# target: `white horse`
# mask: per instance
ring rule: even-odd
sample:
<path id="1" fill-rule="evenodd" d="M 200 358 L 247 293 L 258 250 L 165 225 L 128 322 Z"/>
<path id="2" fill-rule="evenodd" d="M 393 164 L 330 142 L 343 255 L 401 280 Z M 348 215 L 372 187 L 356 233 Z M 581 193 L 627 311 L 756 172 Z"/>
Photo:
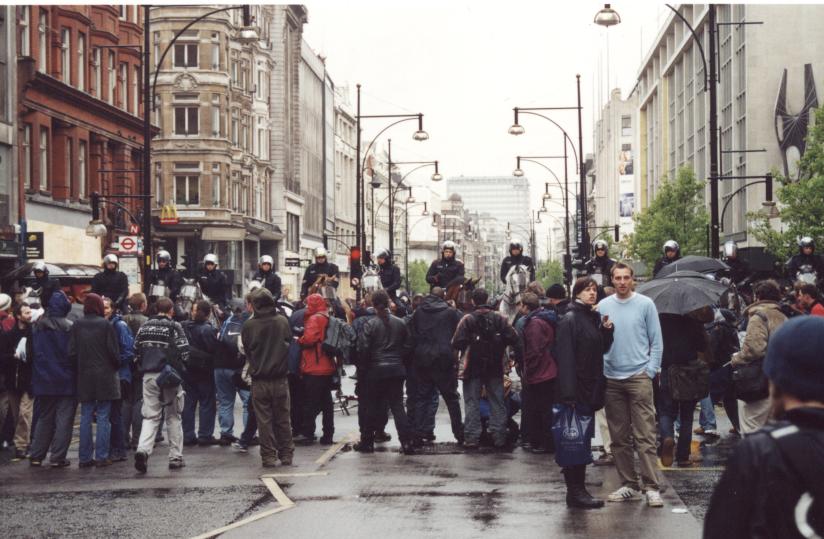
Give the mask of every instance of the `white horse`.
<path id="1" fill-rule="evenodd" d="M 529 281 L 529 269 L 524 265 L 515 265 L 511 267 L 506 276 L 506 281 L 505 290 L 501 298 L 499 310 L 507 319 L 510 324 L 513 322 L 517 313 L 517 304 L 520 300 L 520 296 L 525 290 Z"/>

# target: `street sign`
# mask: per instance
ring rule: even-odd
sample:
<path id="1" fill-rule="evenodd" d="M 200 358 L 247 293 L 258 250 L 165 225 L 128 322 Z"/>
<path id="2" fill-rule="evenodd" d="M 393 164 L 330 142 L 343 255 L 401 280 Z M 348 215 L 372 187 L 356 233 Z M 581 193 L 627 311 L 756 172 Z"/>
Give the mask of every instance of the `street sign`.
<path id="1" fill-rule="evenodd" d="M 27 259 L 44 259 L 44 232 L 30 232 L 26 234 L 25 248 Z"/>
<path id="2" fill-rule="evenodd" d="M 285 266 L 288 267 L 300 267 L 300 258 L 298 257 L 286 257 L 284 261 Z"/>
<path id="3" fill-rule="evenodd" d="M 128 253 L 136 253 L 138 250 L 138 236 L 120 236 L 118 240 L 118 249 L 119 253 L 123 254 Z"/>
<path id="4" fill-rule="evenodd" d="M 9 240 L 0 240 L 0 255 L 7 256 L 11 256 L 18 257 L 19 246 L 18 242 Z"/>
<path id="5" fill-rule="evenodd" d="M 140 226 L 136 224 L 130 224 L 129 227 L 129 234 L 133 236 L 136 236 L 140 234 Z"/>

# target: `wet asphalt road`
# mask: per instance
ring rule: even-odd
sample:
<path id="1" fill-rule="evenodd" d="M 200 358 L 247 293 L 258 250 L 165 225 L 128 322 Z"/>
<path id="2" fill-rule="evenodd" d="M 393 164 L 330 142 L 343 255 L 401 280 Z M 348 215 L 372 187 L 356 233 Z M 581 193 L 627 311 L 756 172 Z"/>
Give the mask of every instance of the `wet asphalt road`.
<path id="1" fill-rule="evenodd" d="M 74 467 L 63 469 L 33 469 L 25 462 L 8 462 L 8 450 L 0 453 L 0 524 L 4 537 L 193 537 L 279 506 L 259 477 L 264 474 L 284 474 L 274 479 L 296 506 L 224 533 L 222 537 L 274 537 L 285 533 L 298 538 L 331 535 L 337 537 L 389 535 L 398 537 L 472 537 L 489 532 L 501 537 L 700 537 L 702 517 L 731 441 L 728 437 L 700 449 L 704 457 L 703 468 L 663 471 L 671 485 L 664 494 L 665 508 L 651 509 L 641 502 L 610 504 L 600 511 L 570 511 L 565 507 L 563 479 L 551 456 L 523 452 L 462 454 L 453 442 L 443 405 L 438 417 L 438 444 L 423 455 L 401 456 L 395 439 L 373 455 L 361 455 L 344 448 L 323 465 L 317 462 L 329 449 L 318 445 L 297 448 L 294 467 L 263 470 L 256 447 L 244 455 L 226 447 L 185 448 L 186 469 L 171 472 L 166 465 L 166 445 L 161 442 L 150 459 L 148 475 L 139 476 L 128 461 L 102 469 L 77 469 L 76 443 L 70 452 Z M 603 497 L 619 485 L 613 467 L 589 467 L 588 487 L 594 495 Z M 357 418 L 337 412 L 335 440 L 356 434 Z M 727 425 L 719 408 L 719 429 L 726 433 Z M 239 426 L 241 409 L 236 409 Z"/>

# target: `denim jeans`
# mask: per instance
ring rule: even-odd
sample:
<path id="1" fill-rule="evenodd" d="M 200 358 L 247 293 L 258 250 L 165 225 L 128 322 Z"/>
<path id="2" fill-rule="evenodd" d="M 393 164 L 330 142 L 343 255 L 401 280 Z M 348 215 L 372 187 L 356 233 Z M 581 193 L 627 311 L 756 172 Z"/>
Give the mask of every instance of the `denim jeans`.
<path id="1" fill-rule="evenodd" d="M 717 430 L 717 425 L 716 416 L 714 410 L 714 405 L 711 397 L 709 395 L 700 401 L 699 426 L 705 431 L 713 431 Z"/>
<path id="2" fill-rule="evenodd" d="M 249 390 L 245 390 L 237 389 L 232 380 L 234 369 L 215 368 L 214 373 L 214 379 L 217 393 L 218 409 L 218 418 L 222 437 L 234 436 L 234 409 L 236 397 L 239 394 L 243 403 L 244 412 L 243 417 L 245 426 L 248 416 Z"/>
<path id="3" fill-rule="evenodd" d="M 79 457 L 80 463 L 87 463 L 94 459 L 100 461 L 109 458 L 109 452 L 111 429 L 110 416 L 112 401 L 83 401 L 81 407 Z M 93 439 L 92 424 L 95 417 L 97 426 L 96 439 Z"/>
<path id="4" fill-rule="evenodd" d="M 486 386 L 486 393 L 490 406 L 490 415 L 489 430 L 495 446 L 502 446 L 506 443 L 507 429 L 506 431 L 507 412 L 504 402 L 503 375 L 463 379 L 463 388 L 465 407 L 465 438 L 467 443 L 475 445 L 479 442 L 482 430 L 480 411 L 480 402 L 481 388 Z"/>
<path id="5" fill-rule="evenodd" d="M 676 418 L 679 422 L 678 429 L 679 434 L 676 449 L 676 461 L 689 461 L 694 413 L 697 401 L 677 401 L 672 399 L 668 383 L 668 379 L 665 369 L 661 375 L 661 381 L 659 399 L 659 432 L 662 440 L 674 437 Z"/>
<path id="6" fill-rule="evenodd" d="M 214 376 L 210 373 L 189 373 L 183 376 L 183 388 L 185 392 L 184 406 L 182 416 L 182 423 L 184 442 L 190 442 L 196 439 L 209 439 L 214 437 L 216 408 Z M 195 433 L 195 412 L 199 406 L 197 435 Z"/>

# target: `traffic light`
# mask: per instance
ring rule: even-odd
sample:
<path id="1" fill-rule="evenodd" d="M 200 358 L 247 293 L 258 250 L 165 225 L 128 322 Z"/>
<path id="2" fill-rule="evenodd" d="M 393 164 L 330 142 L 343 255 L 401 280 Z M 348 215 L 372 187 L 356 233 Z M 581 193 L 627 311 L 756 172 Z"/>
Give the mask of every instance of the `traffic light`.
<path id="1" fill-rule="evenodd" d="M 181 258 L 182 260 L 180 264 L 180 269 L 181 267 L 183 275 L 190 275 L 194 268 L 194 266 L 192 263 L 192 256 L 189 254 L 184 254 Z"/>
<path id="2" fill-rule="evenodd" d="M 362 277 L 361 250 L 359 246 L 352 246 L 350 249 L 349 259 L 350 267 L 350 284 L 354 289 L 358 286 Z"/>

